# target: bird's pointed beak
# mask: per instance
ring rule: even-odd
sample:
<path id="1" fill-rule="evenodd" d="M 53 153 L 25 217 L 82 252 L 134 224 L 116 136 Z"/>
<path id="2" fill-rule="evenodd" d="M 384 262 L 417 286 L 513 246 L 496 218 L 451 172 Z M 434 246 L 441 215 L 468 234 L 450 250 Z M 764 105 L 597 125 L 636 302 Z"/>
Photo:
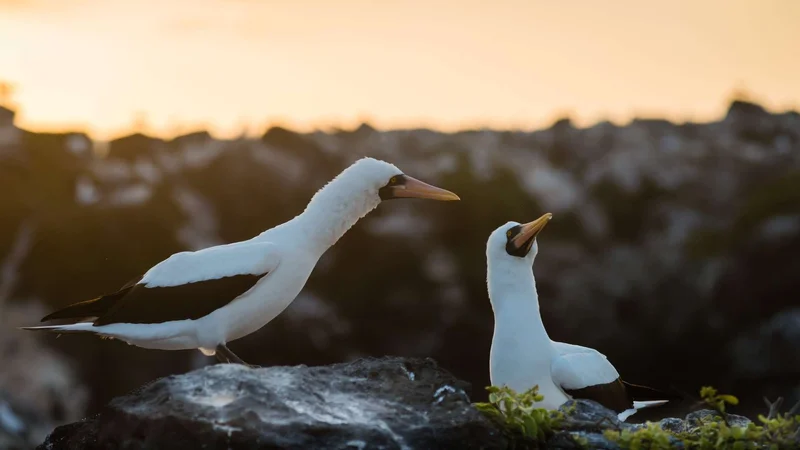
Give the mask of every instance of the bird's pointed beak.
<path id="1" fill-rule="evenodd" d="M 459 196 L 452 192 L 430 185 L 405 174 L 403 183 L 398 185 L 384 188 L 386 191 L 381 192 L 381 198 L 384 200 L 400 198 L 418 198 L 442 201 L 455 201 L 460 200 Z"/>
<path id="2" fill-rule="evenodd" d="M 520 232 L 512 240 L 514 244 L 517 248 L 523 248 L 525 245 L 529 249 L 532 244 L 534 239 L 544 228 L 552 218 L 552 213 L 547 213 L 533 221 L 520 226 Z"/>

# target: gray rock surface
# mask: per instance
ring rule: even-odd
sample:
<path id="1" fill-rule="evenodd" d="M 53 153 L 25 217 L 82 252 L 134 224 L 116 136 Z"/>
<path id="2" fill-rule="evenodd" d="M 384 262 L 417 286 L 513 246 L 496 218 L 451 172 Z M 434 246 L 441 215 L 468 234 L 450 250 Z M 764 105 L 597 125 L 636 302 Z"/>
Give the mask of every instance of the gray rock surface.
<path id="1" fill-rule="evenodd" d="M 687 415 L 683 423 L 683 429 L 679 431 L 690 432 L 706 423 L 714 421 L 718 421 L 722 420 L 720 414 L 715 411 L 709 410 L 700 410 Z M 733 427 L 745 427 L 752 421 L 745 417 L 733 414 L 727 414 L 727 420 L 729 425 Z"/>
<path id="2" fill-rule="evenodd" d="M 574 405 L 575 409 L 568 415 L 565 430 L 557 433 L 549 439 L 544 447 L 550 449 L 586 449 L 619 450 L 620 446 L 606 438 L 604 434 L 605 430 L 635 430 L 646 427 L 648 423 L 633 423 L 621 422 L 616 418 L 616 414 L 593 401 L 579 400 L 566 403 L 561 409 L 565 411 Z M 658 425 L 663 429 L 672 433 L 694 433 L 701 424 L 709 422 L 721 422 L 722 418 L 716 411 L 708 410 L 700 410 L 688 414 L 684 419 L 674 418 L 665 418 L 659 421 Z M 728 414 L 728 423 L 733 427 L 745 427 L 751 422 L 748 418 L 733 414 Z M 676 438 L 671 437 L 671 445 L 678 449 L 683 448 L 683 443 Z"/>
<path id="3" fill-rule="evenodd" d="M 115 448 L 138 449 L 324 449 L 420 449 L 447 448 L 478 449 L 505 448 L 507 444 L 501 432 L 470 405 L 466 391 L 470 387 L 438 367 L 431 359 L 382 358 L 358 360 L 352 363 L 315 367 L 298 366 L 252 369 L 237 365 L 222 364 L 208 367 L 185 374 L 163 378 L 125 396 L 116 398 L 98 415 L 73 424 L 57 428 L 40 448 L 53 450 L 66 449 L 85 450 Z"/>

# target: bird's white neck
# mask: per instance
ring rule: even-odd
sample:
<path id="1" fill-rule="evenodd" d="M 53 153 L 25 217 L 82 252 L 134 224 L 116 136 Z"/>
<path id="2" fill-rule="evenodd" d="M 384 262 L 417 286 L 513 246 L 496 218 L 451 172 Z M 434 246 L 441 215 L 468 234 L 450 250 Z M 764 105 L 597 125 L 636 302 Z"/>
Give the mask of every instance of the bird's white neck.
<path id="1" fill-rule="evenodd" d="M 364 196 L 354 196 L 342 201 L 324 201 L 324 192 L 320 191 L 314 198 L 303 213 L 296 218 L 308 235 L 308 239 L 323 251 L 332 246 L 358 221 L 378 206 L 380 200 L 376 195 L 374 199 Z M 322 197 L 318 203 L 314 201 L 317 197 Z"/>
<path id="2" fill-rule="evenodd" d="M 317 192 L 312 198 L 304 211 L 293 219 L 277 228 L 284 228 L 291 231 L 296 239 L 311 250 L 320 255 L 337 242 L 356 222 L 378 206 L 380 199 L 376 190 L 366 186 L 363 180 L 345 171 Z M 273 230 L 268 230 L 265 234 Z"/>
<path id="3" fill-rule="evenodd" d="M 550 346 L 551 342 L 543 323 L 539 307 L 538 295 L 531 265 L 514 263 L 503 262 L 490 265 L 488 275 L 488 289 L 495 318 L 495 337 L 523 342 L 529 346 Z"/>
<path id="4" fill-rule="evenodd" d="M 536 384 L 540 386 L 540 392 L 546 393 L 550 400 L 558 401 L 557 389 L 553 385 L 550 368 L 554 352 L 554 348 L 545 329 L 540 315 L 537 292 L 531 266 L 505 260 L 498 264 L 489 263 L 488 280 L 488 287 L 495 319 L 495 324 L 490 355 L 490 377 L 492 385 L 506 385 L 519 392 L 523 392 Z"/>

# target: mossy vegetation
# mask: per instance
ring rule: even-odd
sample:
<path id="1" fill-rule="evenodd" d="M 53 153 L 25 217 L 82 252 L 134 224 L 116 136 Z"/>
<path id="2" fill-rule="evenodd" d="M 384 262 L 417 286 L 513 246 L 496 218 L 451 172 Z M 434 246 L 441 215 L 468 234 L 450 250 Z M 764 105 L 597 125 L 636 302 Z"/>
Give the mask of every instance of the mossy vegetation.
<path id="1" fill-rule="evenodd" d="M 505 386 L 501 387 L 491 386 L 486 389 L 490 392 L 488 403 L 476 403 L 475 407 L 494 421 L 500 423 L 504 429 L 509 431 L 508 435 L 511 441 L 517 444 L 521 444 L 525 441 L 537 443 L 543 443 L 560 427 L 565 417 L 564 413 L 557 411 L 551 411 L 541 408 L 535 408 L 533 403 L 542 401 L 544 397 L 538 393 L 538 385 L 520 394 Z"/>
<path id="2" fill-rule="evenodd" d="M 695 420 L 687 419 L 679 430 L 665 429 L 658 423 L 649 422 L 640 426 L 633 425 L 618 429 L 613 424 L 593 423 L 587 424 L 571 420 L 571 411 L 551 411 L 534 407 L 534 403 L 542 400 L 543 396 L 538 393 L 538 385 L 520 395 L 507 387 L 489 387 L 490 394 L 488 403 L 475 403 L 476 408 L 501 426 L 507 433 L 513 448 L 546 448 L 548 439 L 559 432 L 580 430 L 582 425 L 589 431 L 601 429 L 604 437 L 624 450 L 667 449 L 680 448 L 691 450 L 730 449 L 734 450 L 759 449 L 779 450 L 800 448 L 800 402 L 786 413 L 780 413 L 782 398 L 772 404 L 765 400 L 769 407 L 768 415 L 758 415 L 758 423 L 750 422 L 744 424 L 740 416 L 733 422 L 727 411 L 727 407 L 738 405 L 738 400 L 734 395 L 721 394 L 711 387 L 703 387 L 700 392 L 702 408 L 709 410 L 710 414 L 696 416 Z M 577 447 L 586 447 L 588 443 L 585 437 L 573 433 L 572 438 Z"/>
<path id="3" fill-rule="evenodd" d="M 777 411 L 783 400 L 770 404 L 770 411 L 767 416 L 759 415 L 760 425 L 752 422 L 744 426 L 733 425 L 729 420 L 726 405 L 738 405 L 738 399 L 732 395 L 720 394 L 713 387 L 703 387 L 700 392 L 703 405 L 718 414 L 701 421 L 697 425 L 678 433 L 670 433 L 654 423 L 647 423 L 645 427 L 635 430 L 606 430 L 604 434 L 608 439 L 615 442 L 624 449 L 670 449 L 675 447 L 670 438 L 674 437 L 686 449 L 698 450 L 727 449 L 741 450 L 750 449 L 771 449 L 775 450 L 796 449 L 800 444 L 800 415 L 795 415 L 800 403 L 790 411 L 782 414 Z"/>
<path id="4" fill-rule="evenodd" d="M 664 430 L 657 423 L 648 422 L 645 427 L 635 430 L 626 429 L 622 430 L 606 430 L 603 435 L 611 441 L 617 443 L 621 448 L 634 450 L 645 449 L 671 449 L 675 447 L 671 441 L 672 434 Z"/>

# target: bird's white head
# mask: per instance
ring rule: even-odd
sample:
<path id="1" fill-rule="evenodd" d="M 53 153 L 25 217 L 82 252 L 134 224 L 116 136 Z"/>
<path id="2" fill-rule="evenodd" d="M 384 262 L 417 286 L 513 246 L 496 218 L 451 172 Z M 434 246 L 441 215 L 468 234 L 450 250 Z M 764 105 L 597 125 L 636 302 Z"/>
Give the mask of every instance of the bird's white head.
<path id="1" fill-rule="evenodd" d="M 372 206 L 363 213 L 365 213 L 382 201 L 401 198 L 420 198 L 444 201 L 460 200 L 458 196 L 451 192 L 425 183 L 405 174 L 393 164 L 372 158 L 364 157 L 354 163 L 343 171 L 316 194 L 308 206 L 323 201 L 327 203 L 341 204 L 364 203 Z"/>
<path id="2" fill-rule="evenodd" d="M 538 252 L 537 236 L 553 216 L 549 212 L 531 222 L 523 224 L 515 222 L 509 222 L 496 229 L 490 236 L 487 242 L 487 281 L 490 299 L 495 313 L 505 305 L 519 303 L 520 298 L 523 303 L 531 302 L 531 306 L 538 308 L 538 298 L 532 270 L 532 264 Z"/>
<path id="3" fill-rule="evenodd" d="M 461 200 L 457 195 L 449 191 L 430 185 L 405 174 L 398 168 L 392 164 L 376 159 L 365 157 L 356 162 L 341 175 L 347 173 L 350 177 L 350 171 L 354 174 L 353 178 L 361 178 L 365 184 L 364 192 L 373 196 L 377 194 L 377 198 L 381 201 L 403 198 L 418 198 L 445 201 Z"/>
<path id="4" fill-rule="evenodd" d="M 430 185 L 405 174 L 394 165 L 374 158 L 365 157 L 357 161 L 347 168 L 314 195 L 302 216 L 315 226 L 325 225 L 324 229 L 317 228 L 316 232 L 324 245 L 331 245 L 358 220 L 375 208 L 382 201 L 404 198 L 418 198 L 445 201 L 461 200 L 457 195 L 449 191 Z"/>
<path id="5" fill-rule="evenodd" d="M 491 262 L 504 260 L 516 264 L 526 264 L 530 267 L 538 252 L 538 244 L 536 238 L 553 216 L 550 212 L 533 221 L 523 224 L 511 221 L 497 228 L 490 236 L 487 243 L 487 259 Z"/>

